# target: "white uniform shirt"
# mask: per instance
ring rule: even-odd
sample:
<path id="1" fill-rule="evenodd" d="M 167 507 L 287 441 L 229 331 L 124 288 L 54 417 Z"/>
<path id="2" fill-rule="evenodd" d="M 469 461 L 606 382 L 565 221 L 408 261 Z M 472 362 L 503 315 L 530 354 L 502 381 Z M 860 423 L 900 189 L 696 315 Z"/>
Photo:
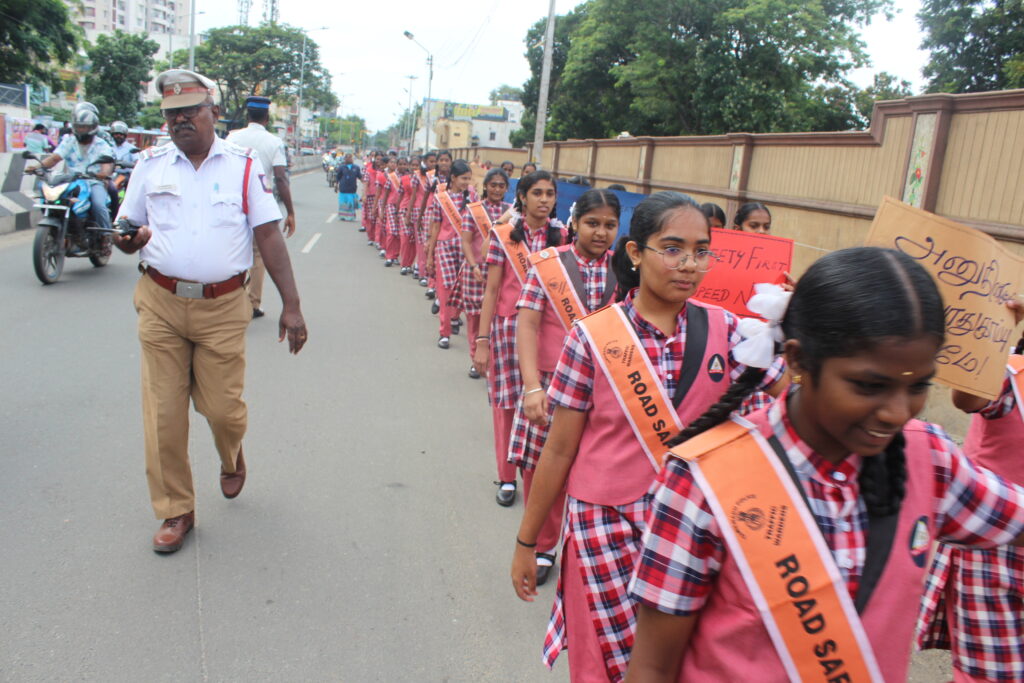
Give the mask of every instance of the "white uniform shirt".
<path id="1" fill-rule="evenodd" d="M 223 281 L 252 267 L 252 228 L 264 224 L 279 221 L 282 217 L 265 178 L 262 166 L 256 155 L 216 137 L 206 158 L 197 170 L 174 144 L 148 150 L 140 155 L 119 213 L 134 223 L 149 225 L 153 236 L 139 254 L 143 261 L 169 277 L 206 283 Z M 251 155 L 252 160 L 247 191 L 242 192 L 246 163 Z M 248 214 L 243 213 L 243 195 L 248 199 Z"/>
<path id="2" fill-rule="evenodd" d="M 247 128 L 233 131 L 227 136 L 227 141 L 244 148 L 250 148 L 254 150 L 261 162 L 264 169 L 268 174 L 267 187 L 275 188 L 274 166 L 288 167 L 284 143 L 282 139 L 266 130 L 264 126 L 258 123 L 250 122 Z"/>

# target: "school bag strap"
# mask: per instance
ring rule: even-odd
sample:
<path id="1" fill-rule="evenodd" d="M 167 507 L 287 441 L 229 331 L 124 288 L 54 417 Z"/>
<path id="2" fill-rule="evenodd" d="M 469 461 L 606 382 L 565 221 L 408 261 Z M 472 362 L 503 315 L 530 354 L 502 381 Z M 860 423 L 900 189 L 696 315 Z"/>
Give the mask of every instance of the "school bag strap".
<path id="1" fill-rule="evenodd" d="M 683 357 L 682 368 L 676 388 L 672 398 L 673 405 L 678 408 L 696 379 L 700 370 L 708 341 L 709 328 L 708 311 L 702 306 L 688 303 L 686 314 L 686 344 Z"/>

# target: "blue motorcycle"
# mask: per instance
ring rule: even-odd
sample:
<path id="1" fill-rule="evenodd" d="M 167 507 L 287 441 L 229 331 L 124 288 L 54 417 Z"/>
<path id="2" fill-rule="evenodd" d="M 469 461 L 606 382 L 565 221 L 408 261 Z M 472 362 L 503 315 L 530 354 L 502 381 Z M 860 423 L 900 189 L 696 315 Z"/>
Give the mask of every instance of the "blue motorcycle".
<path id="1" fill-rule="evenodd" d="M 88 180 L 99 179 L 94 173 L 66 173 L 50 175 L 47 170 L 39 166 L 33 173 L 43 179 L 38 200 L 34 207 L 40 209 L 43 214 L 39 221 L 33 245 L 33 265 L 37 276 L 43 284 L 52 284 L 60 278 L 66 257 L 88 257 L 95 268 L 105 266 L 109 260 L 112 252 L 112 237 L 108 232 L 102 231 L 90 216 L 91 198 Z M 112 157 L 102 157 L 90 166 L 114 162 Z M 26 159 L 39 159 L 27 150 L 21 156 Z"/>

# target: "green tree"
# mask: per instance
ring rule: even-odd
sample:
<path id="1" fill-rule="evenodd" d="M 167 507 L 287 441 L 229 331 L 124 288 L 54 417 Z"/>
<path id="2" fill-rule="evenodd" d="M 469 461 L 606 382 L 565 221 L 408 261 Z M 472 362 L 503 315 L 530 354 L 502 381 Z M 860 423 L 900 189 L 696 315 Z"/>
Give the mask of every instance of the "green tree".
<path id="1" fill-rule="evenodd" d="M 930 59 L 922 71 L 929 80 L 928 92 L 980 92 L 1019 86 L 1022 82 L 1019 75 L 1024 55 L 1024 4 L 1019 0 L 924 0 L 917 16 L 925 35 L 921 47 L 930 51 Z"/>
<path id="2" fill-rule="evenodd" d="M 499 100 L 522 101 L 524 89 L 504 84 L 490 91 L 489 96 L 490 103 L 494 106 Z"/>
<path id="3" fill-rule="evenodd" d="M 734 131 L 764 132 L 850 128 L 862 123 L 855 105 L 855 89 L 844 77 L 850 69 L 868 63 L 856 27 L 890 6 L 888 0 L 645 0 L 590 0 L 574 10 L 575 26 L 563 26 L 566 55 L 552 91 L 548 138 L 610 137 L 626 130 L 635 135 L 717 134 Z M 531 102 L 530 85 L 540 72 L 531 59 L 534 76 L 525 86 L 527 107 Z M 538 23 L 527 33 L 528 46 L 537 38 Z"/>
<path id="4" fill-rule="evenodd" d="M 895 76 L 884 71 L 874 75 L 874 80 L 872 85 L 856 93 L 855 98 L 857 109 L 866 126 L 870 120 L 875 101 L 893 100 L 909 97 L 913 95 L 910 81 L 900 80 Z"/>
<path id="5" fill-rule="evenodd" d="M 72 59 L 79 45 L 81 30 L 70 21 L 68 6 L 61 0 L 0 0 L 0 82 L 18 84 L 27 83 L 60 87 L 56 68 Z"/>
<path id="6" fill-rule="evenodd" d="M 305 66 L 303 70 L 303 30 L 282 24 L 264 24 L 258 27 L 234 26 L 212 29 L 203 44 L 195 48 L 195 69 L 218 83 L 225 117 L 235 120 L 243 119 L 244 100 L 248 95 L 260 94 L 280 102 L 294 102 L 299 94 L 301 74 L 303 105 L 312 109 L 334 110 L 338 104 L 338 99 L 331 91 L 331 77 L 320 61 L 319 48 L 315 41 L 307 37 L 305 41 Z M 174 62 L 179 61 L 180 52 L 175 52 Z"/>
<path id="7" fill-rule="evenodd" d="M 107 123 L 119 118 L 132 126 L 137 122 L 140 108 L 140 100 L 145 90 L 139 84 L 150 80 L 154 64 L 153 56 L 159 49 L 159 45 L 144 34 L 131 34 L 118 30 L 112 35 L 100 34 L 95 44 L 87 46 L 86 52 L 90 64 L 85 80 L 86 97 L 100 110 L 101 121 Z"/>

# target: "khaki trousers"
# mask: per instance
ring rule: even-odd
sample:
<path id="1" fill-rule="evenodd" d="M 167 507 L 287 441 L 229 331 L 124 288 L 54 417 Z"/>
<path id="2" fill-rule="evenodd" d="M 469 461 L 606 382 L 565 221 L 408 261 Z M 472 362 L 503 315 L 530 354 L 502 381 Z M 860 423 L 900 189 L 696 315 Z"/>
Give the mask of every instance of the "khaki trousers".
<path id="1" fill-rule="evenodd" d="M 251 319 L 251 310 L 244 288 L 214 299 L 192 299 L 180 297 L 159 286 L 148 275 L 142 275 L 136 286 L 134 304 L 138 314 L 138 330 L 141 347 L 141 383 L 147 478 L 154 512 L 158 519 L 171 518 L 194 510 L 195 500 L 188 450 L 189 434 L 189 398 L 209 423 L 224 471 L 233 473 L 247 424 L 247 407 L 242 399 L 245 365 L 245 334 Z"/>
<path id="2" fill-rule="evenodd" d="M 252 247 L 253 251 L 253 264 L 249 272 L 249 281 L 247 286 L 248 296 L 252 309 L 257 309 L 261 307 L 261 302 L 262 292 L 265 276 L 265 267 L 256 243 L 254 238 Z"/>

